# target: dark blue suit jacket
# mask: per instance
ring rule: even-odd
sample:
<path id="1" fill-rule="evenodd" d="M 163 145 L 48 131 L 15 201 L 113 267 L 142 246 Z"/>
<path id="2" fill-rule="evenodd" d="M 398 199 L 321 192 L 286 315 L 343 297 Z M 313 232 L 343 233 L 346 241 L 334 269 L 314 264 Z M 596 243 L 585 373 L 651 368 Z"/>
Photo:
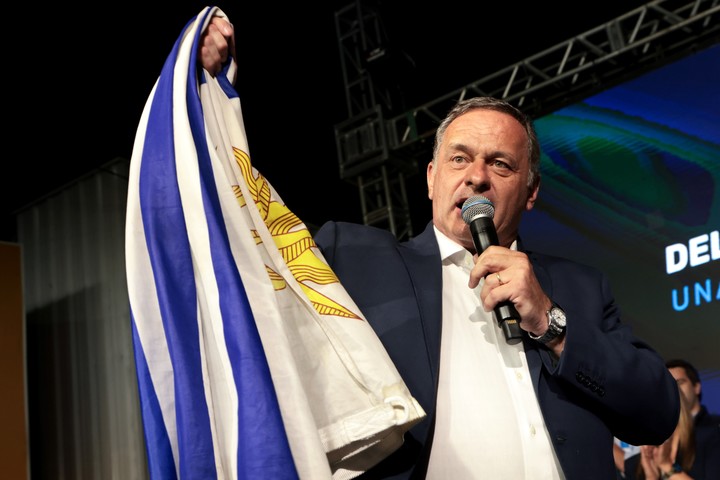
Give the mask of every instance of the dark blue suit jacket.
<path id="1" fill-rule="evenodd" d="M 546 294 L 563 308 L 568 318 L 564 351 L 559 362 L 554 361 L 548 350 L 525 336 L 523 342 L 536 394 L 562 468 L 568 479 L 611 479 L 616 476 L 612 453 L 613 436 L 635 445 L 660 443 L 673 433 L 679 414 L 679 395 L 676 383 L 658 354 L 631 333 L 631 328 L 620 323 L 620 315 L 605 277 L 594 269 L 565 259 L 526 252 L 530 258 L 536 275 Z M 389 231 L 363 225 L 328 222 L 315 235 L 316 242 L 343 285 L 373 327 L 412 394 L 429 416 L 409 431 L 402 447 L 360 478 L 423 478 L 432 437 L 441 345 L 441 258 L 431 223 L 421 234 L 407 242 L 399 242 Z"/>

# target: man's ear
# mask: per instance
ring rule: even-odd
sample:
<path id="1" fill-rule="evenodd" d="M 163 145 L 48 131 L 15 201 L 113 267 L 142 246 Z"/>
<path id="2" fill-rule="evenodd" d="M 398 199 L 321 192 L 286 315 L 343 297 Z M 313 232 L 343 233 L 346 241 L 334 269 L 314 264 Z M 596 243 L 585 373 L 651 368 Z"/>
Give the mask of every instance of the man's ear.
<path id="1" fill-rule="evenodd" d="M 434 166 L 432 160 L 428 163 L 426 175 L 427 176 L 428 198 L 432 201 L 433 193 L 434 180 L 435 172 L 433 166 Z"/>
<path id="2" fill-rule="evenodd" d="M 528 197 L 526 203 L 526 211 L 532 210 L 537 199 L 539 191 L 540 183 L 539 178 L 535 183 L 534 187 L 530 188 Z"/>

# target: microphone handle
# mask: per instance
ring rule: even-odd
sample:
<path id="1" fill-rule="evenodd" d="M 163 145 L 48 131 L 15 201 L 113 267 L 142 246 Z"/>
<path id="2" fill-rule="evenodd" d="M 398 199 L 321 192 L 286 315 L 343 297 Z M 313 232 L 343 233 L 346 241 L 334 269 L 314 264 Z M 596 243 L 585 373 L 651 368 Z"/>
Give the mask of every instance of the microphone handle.
<path id="1" fill-rule="evenodd" d="M 519 325 L 520 317 L 513 303 L 508 301 L 497 304 L 494 310 L 496 318 L 502 330 L 507 342 L 511 344 L 518 343 L 522 338 L 522 330 Z"/>
<path id="2" fill-rule="evenodd" d="M 522 330 L 519 325 L 521 318 L 513 303 L 508 301 L 504 301 L 497 304 L 494 310 L 496 319 L 508 343 L 513 344 L 518 343 L 522 338 Z M 474 245 L 478 254 L 482 253 L 485 249 L 491 245 L 498 245 L 499 241 L 491 218 L 487 217 L 481 217 L 472 221 L 469 226 L 471 231 Z"/>

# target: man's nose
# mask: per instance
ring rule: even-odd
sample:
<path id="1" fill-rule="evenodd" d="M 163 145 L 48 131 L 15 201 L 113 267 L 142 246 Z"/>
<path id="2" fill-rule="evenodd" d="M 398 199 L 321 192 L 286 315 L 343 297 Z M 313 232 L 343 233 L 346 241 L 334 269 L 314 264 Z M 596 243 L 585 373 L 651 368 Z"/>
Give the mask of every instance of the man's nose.
<path id="1" fill-rule="evenodd" d="M 466 169 L 465 184 L 472 187 L 476 190 L 484 190 L 489 184 L 489 174 L 487 166 L 484 162 L 474 162 Z"/>

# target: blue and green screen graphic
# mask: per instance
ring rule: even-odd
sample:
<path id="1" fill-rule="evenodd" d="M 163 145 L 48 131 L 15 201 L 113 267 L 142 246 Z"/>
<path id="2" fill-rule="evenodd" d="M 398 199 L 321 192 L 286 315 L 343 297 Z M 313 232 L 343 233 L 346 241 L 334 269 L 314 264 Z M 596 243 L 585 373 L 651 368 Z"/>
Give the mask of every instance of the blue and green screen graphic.
<path id="1" fill-rule="evenodd" d="M 635 333 L 656 348 L 665 359 L 683 357 L 698 367 L 703 383 L 703 403 L 720 414 L 720 177 L 720 45 L 715 45 L 536 120 L 536 126 L 544 154 L 539 200 L 534 210 L 526 215 L 520 233 L 529 248 L 560 255 L 598 267 L 608 274 L 625 322 L 631 324 Z"/>

